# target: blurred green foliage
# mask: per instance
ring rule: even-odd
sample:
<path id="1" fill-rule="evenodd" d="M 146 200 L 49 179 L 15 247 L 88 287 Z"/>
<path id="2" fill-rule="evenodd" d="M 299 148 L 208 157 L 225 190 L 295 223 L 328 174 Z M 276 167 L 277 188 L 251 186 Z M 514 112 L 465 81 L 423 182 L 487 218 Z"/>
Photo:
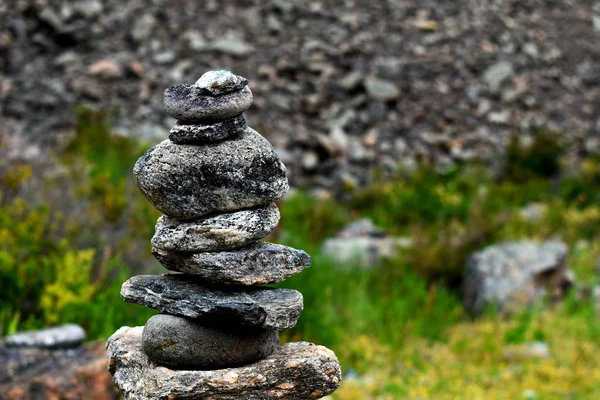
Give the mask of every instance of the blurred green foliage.
<path id="1" fill-rule="evenodd" d="M 91 338 L 102 338 L 114 332 L 113 326 L 128 323 L 133 314 L 141 312 L 149 317 L 151 313 L 122 306 L 119 296 L 120 281 L 127 278 L 129 268 L 116 255 L 109 258 L 96 257 L 96 248 L 79 249 L 73 246 L 75 232 L 68 234 L 61 232 L 60 226 L 66 218 L 59 213 L 52 212 L 48 206 L 29 207 L 19 198 L 0 206 L 0 280 L 2 287 L 0 294 L 0 326 L 5 327 L 5 333 L 11 333 L 18 329 L 31 329 L 66 322 L 76 322 L 85 327 Z"/>
<path id="2" fill-rule="evenodd" d="M 575 173 L 561 174 L 561 147 L 552 135 L 539 134 L 528 147 L 512 140 L 502 176 L 495 176 L 476 166 L 463 166 L 441 174 L 426 166 L 409 175 L 401 175 L 352 192 L 350 200 L 342 204 L 329 199 L 317 199 L 302 190 L 280 203 L 281 223 L 269 239 L 307 250 L 313 257 L 313 267 L 280 285 L 298 289 L 304 294 L 305 310 L 296 328 L 282 333 L 283 340 L 311 340 L 334 348 L 346 371 L 356 371 L 358 378 L 346 380 L 334 399 L 522 398 L 522 391 L 532 389 L 543 398 L 596 398 L 600 390 L 591 380 L 600 378 L 600 363 L 580 355 L 600 352 L 600 325 L 591 299 L 575 295 L 559 306 L 535 309 L 510 319 L 491 314 L 475 322 L 465 316 L 460 303 L 460 284 L 467 255 L 491 243 L 508 240 L 561 238 L 571 246 L 570 265 L 582 283 L 596 284 L 596 261 L 600 256 L 597 228 L 600 221 L 600 162 L 590 157 Z M 121 283 L 133 274 L 163 272 L 150 256 L 149 243 L 158 214 L 136 189 L 130 172 L 135 161 L 148 146 L 130 139 L 111 135 L 101 115 L 80 110 L 77 136 L 53 161 L 67 172 L 44 177 L 34 164 L 0 162 L 0 334 L 65 322 L 77 322 L 86 328 L 90 338 L 106 338 L 122 325 L 143 325 L 154 311 L 123 302 L 119 295 Z M 338 265 L 320 252 L 322 241 L 359 217 L 368 217 L 391 234 L 410 237 L 415 244 L 374 268 Z M 533 340 L 548 341 L 555 355 L 551 361 L 523 361 L 516 370 L 503 357 L 504 346 L 515 346 Z M 540 214 L 534 218 L 524 217 L 524 206 L 536 204 Z"/>
<path id="3" fill-rule="evenodd" d="M 76 137 L 64 151 L 46 165 L 39 166 L 3 160 L 0 166 L 0 271 L 0 333 L 8 334 L 17 330 L 30 329 L 65 322 L 76 322 L 85 327 L 90 338 L 105 338 L 115 331 L 114 327 L 145 319 L 154 313 L 143 308 L 123 303 L 119 297 L 120 285 L 131 273 L 133 266 L 138 268 L 147 263 L 139 252 L 132 251 L 135 240 L 145 243 L 151 235 L 158 213 L 138 195 L 131 179 L 130 168 L 143 150 L 143 145 L 134 140 L 111 136 L 102 115 L 82 110 L 79 114 L 79 122 Z M 50 167 L 59 173 L 44 175 Z M 142 250 L 150 251 L 146 243 Z"/>

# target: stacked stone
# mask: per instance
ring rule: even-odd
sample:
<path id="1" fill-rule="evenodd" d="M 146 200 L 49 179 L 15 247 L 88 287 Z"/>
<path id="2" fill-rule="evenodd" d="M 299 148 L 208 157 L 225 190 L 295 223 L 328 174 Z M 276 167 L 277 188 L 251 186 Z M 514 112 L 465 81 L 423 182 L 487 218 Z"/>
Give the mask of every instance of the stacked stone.
<path id="1" fill-rule="evenodd" d="M 242 114 L 252 105 L 252 95 L 246 79 L 225 71 L 206 72 L 194 85 L 175 85 L 165 91 L 165 108 L 178 122 L 170 131 L 169 139 L 148 150 L 135 164 L 134 173 L 138 186 L 147 199 L 164 214 L 157 222 L 152 252 L 162 265 L 172 272 L 161 276 L 146 275 L 133 277 L 122 285 L 121 295 L 124 299 L 162 312 L 149 319 L 144 328 L 122 328 L 109 339 L 108 356 L 115 383 L 128 399 L 163 398 L 206 398 L 217 399 L 318 398 L 333 392 L 340 383 L 340 367 L 334 354 L 326 348 L 302 342 L 279 347 L 279 331 L 295 325 L 303 309 L 303 296 L 295 290 L 270 288 L 263 285 L 280 282 L 310 266 L 310 257 L 304 251 L 261 241 L 277 226 L 280 216 L 274 201 L 281 198 L 289 188 L 285 167 L 267 140 L 248 126 Z M 148 380 L 159 366 L 173 374 L 169 380 Z M 220 380 L 224 369 L 247 380 L 237 384 Z M 207 387 L 189 386 L 190 373 L 197 382 L 206 382 Z M 295 359 L 291 365 L 284 360 Z"/>

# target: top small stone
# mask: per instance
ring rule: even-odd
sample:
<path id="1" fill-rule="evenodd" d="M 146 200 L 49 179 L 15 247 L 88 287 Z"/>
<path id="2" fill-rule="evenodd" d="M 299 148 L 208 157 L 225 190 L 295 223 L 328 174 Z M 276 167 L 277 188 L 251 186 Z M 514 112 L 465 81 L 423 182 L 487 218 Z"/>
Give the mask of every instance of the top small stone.
<path id="1" fill-rule="evenodd" d="M 200 88 L 203 94 L 214 96 L 220 95 L 241 90 L 248 84 L 248 80 L 244 77 L 238 76 L 229 71 L 223 70 L 211 71 L 205 73 L 196 81 L 194 85 Z"/>

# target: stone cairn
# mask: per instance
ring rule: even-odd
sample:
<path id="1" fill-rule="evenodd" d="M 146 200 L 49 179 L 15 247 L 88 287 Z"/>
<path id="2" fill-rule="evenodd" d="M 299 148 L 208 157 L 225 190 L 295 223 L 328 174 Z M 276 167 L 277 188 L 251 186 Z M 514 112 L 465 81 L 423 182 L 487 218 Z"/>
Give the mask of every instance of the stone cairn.
<path id="1" fill-rule="evenodd" d="M 304 251 L 261 241 L 277 226 L 280 216 L 274 201 L 281 198 L 289 188 L 285 167 L 267 140 L 248 126 L 242 114 L 251 106 L 253 98 L 246 79 L 226 71 L 206 72 L 194 85 L 178 85 L 166 89 L 164 103 L 167 112 L 178 121 L 170 132 L 169 139 L 149 149 L 135 164 L 134 175 L 141 192 L 163 215 L 157 222 L 152 252 L 162 265 L 173 272 L 159 276 L 145 275 L 132 277 L 122 285 L 121 295 L 124 300 L 155 309 L 162 312 L 149 319 L 144 327 L 121 327 L 107 342 L 109 366 L 114 382 L 127 399 L 315 399 L 331 394 L 339 385 L 341 378 L 340 366 L 333 351 L 304 341 L 279 346 L 279 331 L 295 325 L 303 309 L 303 297 L 298 291 L 261 286 L 282 281 L 310 267 L 311 258 Z"/>

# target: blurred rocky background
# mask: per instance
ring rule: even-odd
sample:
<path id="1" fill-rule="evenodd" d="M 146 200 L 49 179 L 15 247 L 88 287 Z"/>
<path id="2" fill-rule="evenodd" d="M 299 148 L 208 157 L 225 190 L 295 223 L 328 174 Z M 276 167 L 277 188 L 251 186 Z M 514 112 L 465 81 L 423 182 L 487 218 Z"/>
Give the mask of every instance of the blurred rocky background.
<path id="1" fill-rule="evenodd" d="M 249 79 L 255 101 L 246 115 L 249 125 L 268 138 L 286 164 L 293 189 L 279 204 L 282 222 L 267 240 L 304 249 L 314 258 L 311 269 L 285 283 L 304 294 L 305 310 L 296 327 L 282 336 L 282 341 L 311 340 L 331 347 L 340 358 L 345 379 L 333 400 L 376 399 L 598 399 L 600 393 L 600 139 L 600 0 L 325 1 L 249 0 L 0 0 L 0 383 L 0 399 L 117 399 L 106 370 L 104 340 L 122 325 L 143 325 L 153 312 L 119 299 L 120 284 L 133 274 L 162 272 L 148 245 L 159 213 L 141 196 L 130 175 L 134 162 L 150 145 L 166 137 L 174 122 L 162 108 L 163 90 L 170 85 L 195 82 L 206 70 L 229 69 Z"/>
<path id="2" fill-rule="evenodd" d="M 7 0 L 0 3 L 0 110 L 3 134 L 19 137 L 27 146 L 55 146 L 74 125 L 74 106 L 108 110 L 113 131 L 153 141 L 165 137 L 173 122 L 162 109 L 163 89 L 173 84 L 194 82 L 207 69 L 229 69 L 250 79 L 256 101 L 248 114 L 249 124 L 268 137 L 289 167 L 292 184 L 329 188 L 370 183 L 373 174 L 392 174 L 399 168 L 411 169 L 424 160 L 442 169 L 476 158 L 501 171 L 501 157 L 513 131 L 529 141 L 539 128 L 563 133 L 573 156 L 600 152 L 600 45 L 600 2 L 591 0 L 542 1 L 531 0 L 387 1 L 241 0 L 211 1 L 171 0 L 72 0 Z M 25 157 L 40 155 L 34 148 L 15 153 Z"/>

